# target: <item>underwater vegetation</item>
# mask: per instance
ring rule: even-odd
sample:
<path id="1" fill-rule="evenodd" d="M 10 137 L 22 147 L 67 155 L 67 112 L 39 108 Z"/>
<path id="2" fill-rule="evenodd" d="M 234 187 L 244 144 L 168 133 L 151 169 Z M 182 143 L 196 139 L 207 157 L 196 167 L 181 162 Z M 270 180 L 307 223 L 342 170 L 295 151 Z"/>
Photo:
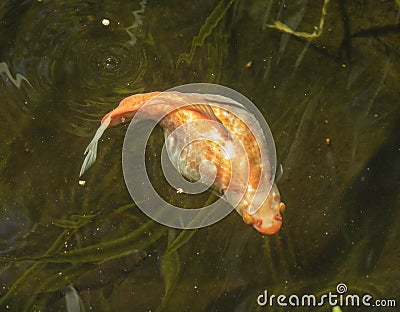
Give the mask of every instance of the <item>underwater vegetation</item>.
<path id="1" fill-rule="evenodd" d="M 110 311 L 134 307 L 138 310 L 180 311 L 282 311 L 280 306 L 260 307 L 255 299 L 266 289 L 273 294 L 322 294 L 335 290 L 338 283 L 345 283 L 352 294 L 370 294 L 376 299 L 396 299 L 398 304 L 400 271 L 398 267 L 400 218 L 400 127 L 399 85 L 400 78 L 399 1 L 227 1 L 72 1 L 2 1 L 0 5 L 0 91 L 1 95 L 0 150 L 0 311 Z M 125 128 L 113 128 L 104 136 L 96 164 L 80 186 L 78 176 L 84 149 L 104 114 L 117 106 L 121 99 L 131 94 L 161 90 L 189 82 L 218 83 L 237 90 L 252 100 L 264 115 L 274 135 L 279 162 L 284 170 L 278 184 L 287 207 L 281 232 L 272 236 L 264 236 L 249 227 L 234 213 L 212 226 L 197 230 L 177 230 L 168 228 L 149 219 L 132 202 L 124 184 L 121 166 L 121 149 Z M 147 171 L 157 191 L 171 202 L 186 208 L 194 203 L 201 206 L 216 199 L 210 191 L 195 197 L 176 193 L 161 176 L 160 153 L 164 139 L 161 129 L 156 129 L 149 140 L 146 153 Z M 326 305 L 320 311 L 355 311 L 347 306 L 333 307 Z M 315 311 L 314 307 L 296 307 L 300 311 Z M 358 307 L 356 311 L 372 311 L 370 307 Z M 378 311 L 394 311 L 388 307 Z"/>

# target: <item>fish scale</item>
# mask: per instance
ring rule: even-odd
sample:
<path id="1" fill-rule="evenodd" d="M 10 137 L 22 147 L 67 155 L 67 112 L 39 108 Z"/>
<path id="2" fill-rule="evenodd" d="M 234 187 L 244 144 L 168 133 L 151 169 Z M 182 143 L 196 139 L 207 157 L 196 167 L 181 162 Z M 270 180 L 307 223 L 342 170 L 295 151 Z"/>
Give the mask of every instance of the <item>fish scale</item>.
<path id="1" fill-rule="evenodd" d="M 279 231 L 282 223 L 281 213 L 285 207 L 281 200 L 276 184 L 271 185 L 273 180 L 271 164 L 268 159 L 262 159 L 261 150 L 266 150 L 266 143 L 260 127 L 251 127 L 247 125 L 258 125 L 256 118 L 246 111 L 242 105 L 226 97 L 210 94 L 184 93 L 168 91 L 132 95 L 122 100 L 119 106 L 104 116 L 100 126 L 85 152 L 86 156 L 80 172 L 80 177 L 96 160 L 98 141 L 105 130 L 110 127 L 130 121 L 140 109 L 146 118 L 158 120 L 162 117 L 160 124 L 164 129 L 164 134 L 166 138 L 181 126 L 185 126 L 186 132 L 166 141 L 166 148 L 171 161 L 177 168 L 183 176 L 192 181 L 197 181 L 200 177 L 200 165 L 205 161 L 209 161 L 215 166 L 216 176 L 212 187 L 222 194 L 228 189 L 235 191 L 246 190 L 236 209 L 246 223 L 251 225 L 259 232 L 265 234 L 274 234 Z M 191 137 L 202 139 L 187 144 Z M 210 171 L 206 171 L 205 175 L 211 175 Z M 229 202 L 230 198 L 222 197 Z"/>

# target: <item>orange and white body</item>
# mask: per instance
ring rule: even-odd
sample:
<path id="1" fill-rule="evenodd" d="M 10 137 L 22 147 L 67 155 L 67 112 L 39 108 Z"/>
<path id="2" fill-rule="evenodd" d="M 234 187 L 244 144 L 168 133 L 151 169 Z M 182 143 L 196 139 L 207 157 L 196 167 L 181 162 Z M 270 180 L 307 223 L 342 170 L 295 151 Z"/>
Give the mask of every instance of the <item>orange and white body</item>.
<path id="1" fill-rule="evenodd" d="M 212 187 L 222 194 L 227 188 L 243 190 L 241 199 L 235 208 L 246 223 L 251 225 L 258 231 L 265 234 L 274 234 L 279 231 L 282 224 L 281 212 L 286 207 L 281 201 L 277 186 L 273 182 L 273 177 L 268 159 L 263 159 L 261 150 L 266 148 L 265 142 L 256 134 L 252 132 L 248 125 L 258 121 L 238 103 L 233 104 L 231 100 L 218 95 L 172 92 L 153 92 L 151 93 L 132 95 L 122 100 L 119 106 L 104 116 L 100 126 L 85 152 L 86 157 L 81 169 L 80 176 L 93 164 L 96 159 L 98 141 L 105 130 L 109 127 L 130 121 L 140 109 L 149 118 L 158 120 L 160 116 L 164 116 L 160 121 L 166 137 L 180 127 L 191 123 L 190 131 L 193 136 L 205 139 L 192 142 L 187 147 L 177 146 L 176 140 L 167 140 L 167 149 L 170 159 L 187 179 L 194 181 L 200 179 L 200 165 L 205 161 L 211 162 L 216 170 Z M 232 175 L 232 168 L 236 169 L 239 174 Z M 213 122 L 196 122 L 205 120 Z"/>

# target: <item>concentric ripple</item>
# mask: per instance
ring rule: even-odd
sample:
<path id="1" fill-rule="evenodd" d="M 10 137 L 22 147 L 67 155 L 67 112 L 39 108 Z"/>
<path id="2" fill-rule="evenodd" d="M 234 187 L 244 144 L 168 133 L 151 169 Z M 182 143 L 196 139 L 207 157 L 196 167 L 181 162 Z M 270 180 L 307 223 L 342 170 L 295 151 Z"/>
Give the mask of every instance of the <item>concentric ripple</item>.
<path id="1" fill-rule="evenodd" d="M 84 134 L 88 126 L 107 110 L 109 106 L 118 102 L 121 94 L 132 93 L 142 87 L 142 81 L 146 68 L 146 56 L 141 29 L 144 25 L 143 7 L 140 2 L 135 3 L 121 2 L 110 8 L 97 1 L 49 1 L 47 2 L 34 2 L 26 12 L 19 36 L 16 41 L 13 53 L 14 58 L 30 64 L 30 72 L 28 78 L 35 87 L 42 93 L 55 92 L 53 97 L 57 99 L 50 104 L 56 105 L 58 111 L 66 110 L 69 117 L 69 124 L 74 126 L 70 129 L 77 134 Z M 135 32 L 126 32 L 126 28 L 136 23 Z M 139 14 L 131 14 L 139 9 L 141 10 L 140 21 L 135 21 Z M 136 41 L 131 39 L 137 34 Z"/>

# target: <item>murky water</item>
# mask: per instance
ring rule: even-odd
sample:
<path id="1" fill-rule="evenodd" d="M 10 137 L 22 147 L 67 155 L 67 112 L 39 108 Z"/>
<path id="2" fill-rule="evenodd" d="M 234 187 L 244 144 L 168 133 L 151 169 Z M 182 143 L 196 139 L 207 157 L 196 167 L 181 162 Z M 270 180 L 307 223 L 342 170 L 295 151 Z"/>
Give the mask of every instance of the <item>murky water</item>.
<path id="1" fill-rule="evenodd" d="M 346 283 L 349 294 L 370 294 L 374 299 L 396 299 L 399 306 L 400 277 L 399 260 L 400 152 L 400 94 L 399 1 L 332 1 L 328 6 L 327 17 L 321 36 L 309 41 L 264 26 L 278 20 L 299 31 L 311 33 L 319 23 L 323 1 L 99 1 L 44 1 L 2 1 L 0 8 L 0 90 L 1 98 L 0 141 L 0 311 L 83 311 L 148 310 L 185 311 L 295 311 L 332 311 L 328 303 L 321 308 L 302 307 L 258 306 L 256 298 L 266 290 L 275 295 L 335 293 L 337 284 Z M 121 149 L 126 126 L 108 130 L 100 144 L 98 161 L 85 177 L 86 184 L 80 187 L 78 176 L 85 148 L 104 114 L 114 108 L 122 98 L 131 94 L 165 89 L 190 82 L 220 83 L 243 93 L 257 105 L 269 122 L 276 141 L 279 162 L 284 170 L 279 185 L 286 206 L 283 229 L 275 236 L 263 236 L 247 226 L 235 212 L 215 225 L 195 231 L 172 230 L 152 222 L 134 206 L 125 187 L 121 167 Z M 158 156 L 163 139 L 161 131 L 155 131 L 150 143 L 148 173 L 155 178 L 156 188 L 163 189 Z M 192 199 L 186 196 L 167 191 L 164 195 L 184 206 Z M 342 306 L 343 311 L 374 311 L 378 308 Z M 200 205 L 207 200 L 208 195 L 195 199 Z M 190 56 L 192 40 L 198 45 Z M 379 311 L 392 311 L 396 308 L 380 308 Z"/>

